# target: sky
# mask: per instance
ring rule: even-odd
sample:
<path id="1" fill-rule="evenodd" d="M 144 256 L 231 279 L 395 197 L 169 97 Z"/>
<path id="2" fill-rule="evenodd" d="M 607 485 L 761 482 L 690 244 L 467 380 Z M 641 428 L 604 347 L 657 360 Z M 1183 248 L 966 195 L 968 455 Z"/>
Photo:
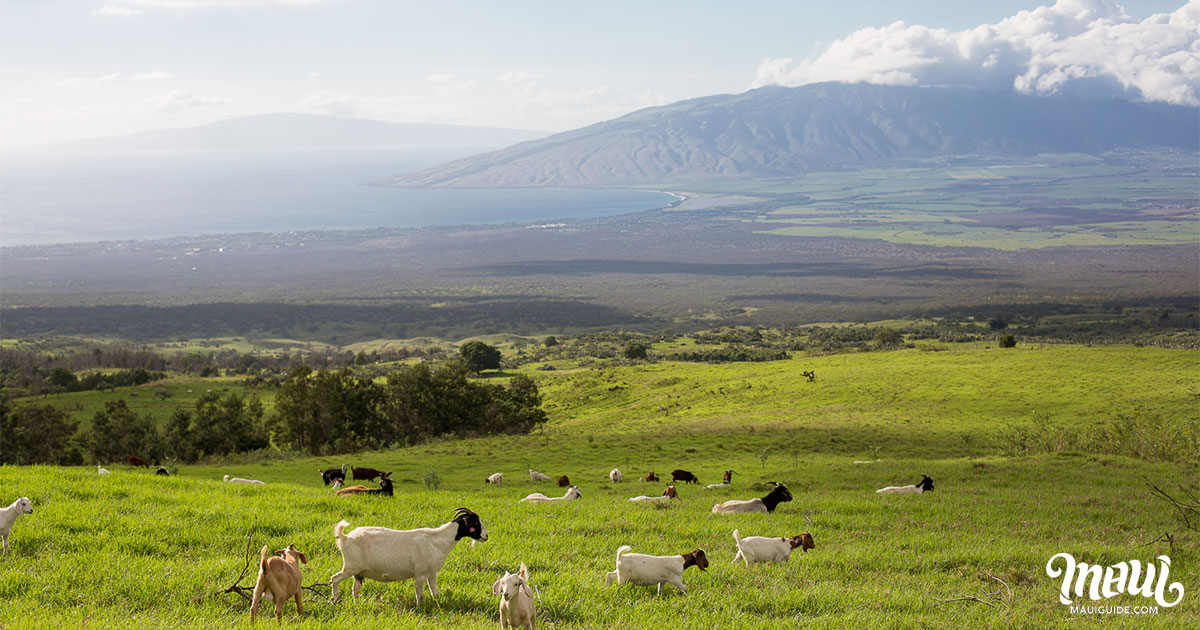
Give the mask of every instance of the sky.
<path id="1" fill-rule="evenodd" d="M 278 112 L 307 112 L 400 122 L 443 123 L 560 131 L 610 119 L 644 107 L 718 93 L 736 93 L 767 84 L 797 85 L 830 79 L 904 85 L 970 85 L 1035 94 L 1076 93 L 1200 105 L 1200 0 L 991 0 L 984 2 L 953 0 L 631 1 L 487 0 L 0 0 L 0 148 L 8 149 L 83 138 L 122 135 L 151 129 L 185 127 L 238 116 Z"/>

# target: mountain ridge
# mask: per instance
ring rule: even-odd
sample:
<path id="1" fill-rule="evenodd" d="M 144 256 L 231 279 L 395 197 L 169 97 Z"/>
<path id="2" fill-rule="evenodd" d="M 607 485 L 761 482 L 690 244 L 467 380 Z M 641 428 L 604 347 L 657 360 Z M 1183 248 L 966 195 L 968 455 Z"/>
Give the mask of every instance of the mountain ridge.
<path id="1" fill-rule="evenodd" d="M 389 184 L 408 187 L 497 187 L 657 185 L 720 179 L 779 178 L 830 168 L 875 165 L 904 159 L 967 154 L 1031 155 L 1041 153 L 1100 153 L 1122 147 L 1166 147 L 1195 151 L 1200 133 L 1200 108 L 1115 100 L 1095 101 L 1064 97 L 1037 97 L 967 88 L 925 88 L 833 83 L 817 83 L 793 88 L 770 86 L 731 95 L 713 95 L 635 111 L 622 117 L 392 178 Z"/>

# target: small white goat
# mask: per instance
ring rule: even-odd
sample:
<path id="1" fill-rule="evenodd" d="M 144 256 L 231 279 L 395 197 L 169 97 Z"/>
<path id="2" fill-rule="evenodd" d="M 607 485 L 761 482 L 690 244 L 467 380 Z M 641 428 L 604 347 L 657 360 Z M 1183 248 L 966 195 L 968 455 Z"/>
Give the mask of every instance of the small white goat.
<path id="1" fill-rule="evenodd" d="M 529 630 L 536 630 L 536 610 L 533 594 L 528 585 L 528 571 L 525 564 L 521 563 L 518 573 L 512 574 L 507 572 L 492 585 L 492 593 L 502 595 L 499 607 L 499 613 L 502 630 L 508 630 L 515 627 L 523 627 Z"/>
<path id="2" fill-rule="evenodd" d="M 110 471 L 104 468 L 99 465 L 97 465 L 97 473 L 100 475 L 105 475 L 110 474 Z"/>
<path id="3" fill-rule="evenodd" d="M 485 483 L 498 484 L 502 484 L 503 480 L 503 473 L 495 473 L 485 478 Z"/>
<path id="4" fill-rule="evenodd" d="M 622 472 L 618 469 L 614 468 L 609 474 L 609 479 L 614 483 L 619 483 L 622 479 Z"/>
<path id="5" fill-rule="evenodd" d="M 295 598 L 298 614 L 302 614 L 302 574 L 299 564 L 308 562 L 306 555 L 295 549 L 294 545 L 289 544 L 287 548 L 275 552 L 283 557 L 268 555 L 268 546 L 264 545 L 260 553 L 260 566 L 252 597 L 251 622 L 255 620 L 262 600 L 274 602 L 277 621 L 281 622 L 283 607 L 287 600 Z"/>
<path id="6" fill-rule="evenodd" d="M 922 475 L 922 480 L 917 484 L 905 486 L 890 486 L 875 491 L 879 494 L 888 493 L 904 493 L 921 494 L 925 492 L 932 492 L 934 489 L 934 482 L 928 475 Z"/>
<path id="7" fill-rule="evenodd" d="M 571 485 L 562 497 L 548 497 L 542 493 L 531 493 L 524 498 L 519 502 L 530 502 L 534 503 L 553 502 L 581 498 L 581 492 L 578 486 Z"/>
<path id="8" fill-rule="evenodd" d="M 10 505 L 4 508 L 0 508 L 0 537 L 2 537 L 4 555 L 7 555 L 9 551 L 9 536 L 12 528 L 17 518 L 23 514 L 33 514 L 33 509 L 29 498 L 25 497 L 20 497 Z"/>
<path id="9" fill-rule="evenodd" d="M 672 499 L 679 499 L 674 485 L 667 486 L 667 487 L 662 496 L 648 496 L 644 495 L 630 498 L 628 501 L 642 503 L 652 503 L 667 504 Z"/>
<path id="10" fill-rule="evenodd" d="M 537 471 L 531 469 L 529 470 L 530 482 L 544 482 L 551 481 L 551 478 L 549 476 Z"/>
<path id="11" fill-rule="evenodd" d="M 256 480 L 251 480 L 242 478 L 230 477 L 227 473 L 223 478 L 223 482 L 233 483 L 250 484 L 261 485 L 265 485 L 264 481 Z"/>
<path id="12" fill-rule="evenodd" d="M 783 484 L 775 482 L 775 488 L 765 497 L 747 500 L 730 500 L 713 506 L 712 513 L 769 513 L 774 511 L 779 503 L 792 501 L 793 497 Z"/>
<path id="13" fill-rule="evenodd" d="M 736 563 L 740 558 L 748 566 L 753 563 L 760 562 L 787 562 L 795 548 L 800 547 L 804 552 L 815 547 L 812 536 L 809 532 L 805 532 L 800 535 L 789 538 L 774 538 L 754 536 L 741 538 L 736 528 L 732 534 L 735 540 L 737 552 L 732 562 Z"/>
<path id="14" fill-rule="evenodd" d="M 619 586 L 631 582 L 637 585 L 657 585 L 660 597 L 663 583 L 670 584 L 686 594 L 687 588 L 682 582 L 683 571 L 690 566 L 696 566 L 703 571 L 708 567 L 708 560 L 704 550 L 698 548 L 692 552 L 674 556 L 655 556 L 632 553 L 630 545 L 623 545 L 617 551 L 616 570 L 606 574 L 606 586 L 616 579 Z"/>
<path id="15" fill-rule="evenodd" d="M 426 585 L 434 598 L 438 594 L 436 578 L 448 555 L 460 538 L 471 538 L 485 543 L 489 537 L 478 515 L 466 508 L 457 508 L 454 519 L 436 528 L 421 528 L 409 530 L 396 530 L 380 527 L 358 527 L 348 535 L 343 532 L 350 524 L 343 520 L 335 525 L 336 543 L 343 557 L 343 568 L 331 576 L 332 603 L 340 598 L 339 583 L 350 576 L 354 578 L 352 593 L 357 602 L 363 580 L 370 579 L 384 582 L 414 579 L 417 606 Z"/>
<path id="16" fill-rule="evenodd" d="M 336 493 L 336 492 L 344 487 L 343 478 L 335 478 L 331 485 L 332 491 Z"/>

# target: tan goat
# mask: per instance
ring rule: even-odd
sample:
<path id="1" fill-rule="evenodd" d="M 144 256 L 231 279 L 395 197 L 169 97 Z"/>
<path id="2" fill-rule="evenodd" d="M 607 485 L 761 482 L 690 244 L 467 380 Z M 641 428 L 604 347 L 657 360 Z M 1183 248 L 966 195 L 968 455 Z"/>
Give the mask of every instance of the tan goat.
<path id="1" fill-rule="evenodd" d="M 261 551 L 260 567 L 253 595 L 251 611 L 251 622 L 255 621 L 262 599 L 274 602 L 277 621 L 281 621 L 284 603 L 289 599 L 295 598 L 298 614 L 302 614 L 301 594 L 302 578 L 300 563 L 307 563 L 307 557 L 290 543 L 286 549 L 277 551 L 282 557 L 268 555 L 268 548 L 265 544 Z"/>

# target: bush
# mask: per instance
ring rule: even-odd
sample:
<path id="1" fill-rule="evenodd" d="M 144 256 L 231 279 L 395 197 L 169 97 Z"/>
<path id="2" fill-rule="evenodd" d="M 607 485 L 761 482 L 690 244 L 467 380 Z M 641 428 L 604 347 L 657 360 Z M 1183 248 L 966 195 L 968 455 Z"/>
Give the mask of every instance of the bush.
<path id="1" fill-rule="evenodd" d="M 555 336 L 547 336 L 543 341 L 543 345 L 546 347 L 552 347 L 556 346 L 560 343 Z"/>
<path id="2" fill-rule="evenodd" d="M 479 341 L 472 341 L 463 345 L 460 349 L 460 354 L 470 372 L 479 373 L 487 369 L 500 369 L 501 354 L 499 350 L 489 345 Z"/>
<path id="3" fill-rule="evenodd" d="M 1013 335 L 1009 334 L 1001 337 L 999 341 L 999 347 L 1004 348 L 1012 348 L 1016 346 L 1016 339 Z"/>
<path id="4" fill-rule="evenodd" d="M 890 328 L 880 328 L 875 335 L 875 341 L 878 346 L 882 348 L 895 348 L 901 345 L 903 338 L 902 334 L 897 330 Z"/>
<path id="5" fill-rule="evenodd" d="M 640 343 L 632 342 L 625 345 L 622 349 L 622 356 L 628 359 L 634 360 L 638 360 L 647 358 L 648 350 L 646 346 Z"/>

